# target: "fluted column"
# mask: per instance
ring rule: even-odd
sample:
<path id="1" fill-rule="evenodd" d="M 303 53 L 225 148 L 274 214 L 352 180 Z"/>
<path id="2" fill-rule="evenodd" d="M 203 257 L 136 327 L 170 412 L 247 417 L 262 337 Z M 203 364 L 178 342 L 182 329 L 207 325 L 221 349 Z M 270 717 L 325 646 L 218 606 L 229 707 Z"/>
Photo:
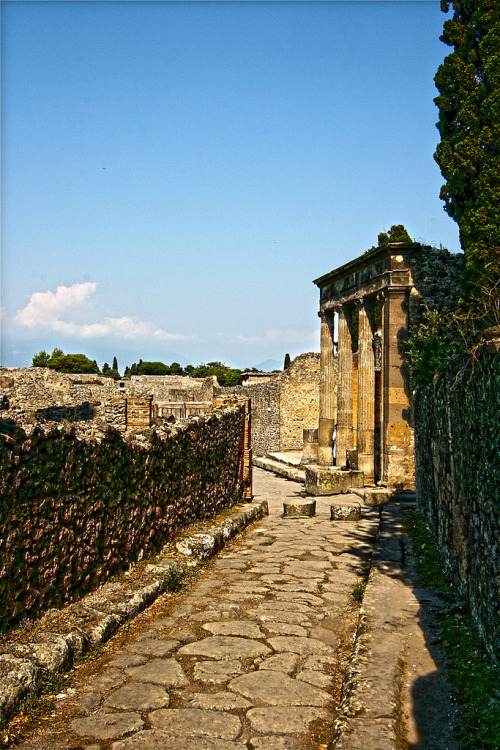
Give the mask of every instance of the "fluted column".
<path id="1" fill-rule="evenodd" d="M 319 412 L 319 431 L 318 460 L 319 464 L 331 465 L 333 461 L 332 441 L 333 437 L 336 397 L 334 378 L 334 364 L 333 335 L 334 325 L 333 314 L 321 313 L 320 381 Z"/>
<path id="2" fill-rule="evenodd" d="M 411 424 L 411 407 L 407 368 L 401 352 L 401 342 L 405 339 L 408 329 L 408 290 L 389 288 L 386 293 L 383 311 L 382 367 L 382 479 L 393 487 L 410 488 L 414 487 L 413 430 Z"/>
<path id="3" fill-rule="evenodd" d="M 338 380 L 337 403 L 337 449 L 336 453 L 338 466 L 346 466 L 346 451 L 353 449 L 353 373 L 351 327 L 352 321 L 352 307 L 343 305 L 339 310 L 338 351 Z"/>
<path id="4" fill-rule="evenodd" d="M 364 472 L 364 479 L 366 485 L 374 482 L 374 428 L 375 406 L 375 369 L 373 345 L 373 305 L 371 300 L 365 298 L 359 310 L 358 343 L 358 408 L 357 433 L 358 469 Z"/>

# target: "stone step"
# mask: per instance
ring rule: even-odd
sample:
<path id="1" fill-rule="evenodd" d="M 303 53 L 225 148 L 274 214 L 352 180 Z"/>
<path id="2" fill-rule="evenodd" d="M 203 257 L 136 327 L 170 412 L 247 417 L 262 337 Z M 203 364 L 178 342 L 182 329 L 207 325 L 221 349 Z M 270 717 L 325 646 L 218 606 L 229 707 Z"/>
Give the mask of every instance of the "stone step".
<path id="1" fill-rule="evenodd" d="M 279 462 L 282 463 L 299 468 L 301 463 L 302 455 L 302 451 L 288 451 L 286 452 L 268 452 L 266 457 Z"/>
<path id="2" fill-rule="evenodd" d="M 408 490 L 396 490 L 384 487 L 352 487 L 351 492 L 361 498 L 366 505 L 378 505 L 390 502 L 397 502 L 411 505 L 416 503 L 416 492 Z"/>
<path id="3" fill-rule="evenodd" d="M 277 460 L 264 457 L 254 457 L 252 462 L 255 467 L 273 472 L 278 475 L 297 482 L 305 482 L 305 469 L 299 469 Z"/>

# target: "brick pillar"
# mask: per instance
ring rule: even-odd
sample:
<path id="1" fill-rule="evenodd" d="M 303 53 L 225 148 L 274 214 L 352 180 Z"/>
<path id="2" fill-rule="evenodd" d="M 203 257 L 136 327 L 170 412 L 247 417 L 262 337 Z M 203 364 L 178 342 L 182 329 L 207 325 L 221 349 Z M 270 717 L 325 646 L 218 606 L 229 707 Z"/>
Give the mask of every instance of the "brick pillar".
<path id="1" fill-rule="evenodd" d="M 407 368 L 400 351 L 401 342 L 406 339 L 408 328 L 408 290 L 387 288 L 383 311 L 382 350 L 382 424 L 381 429 L 382 479 L 390 485 L 395 487 L 413 489 L 415 473 L 413 451 L 413 430 L 411 424 L 411 406 L 409 393 Z"/>
<path id="2" fill-rule="evenodd" d="M 337 404 L 337 465 L 343 467 L 346 463 L 346 450 L 353 450 L 353 367 L 351 330 L 352 318 L 352 307 L 343 305 L 339 310 L 338 353 L 338 381 Z"/>
<path id="3" fill-rule="evenodd" d="M 318 463 L 330 466 L 333 462 L 333 454 L 332 445 L 335 415 L 334 361 L 333 342 L 334 323 L 333 314 L 321 313 L 320 383 L 319 406 L 319 428 Z"/>
<path id="4" fill-rule="evenodd" d="M 358 390 L 357 433 L 358 469 L 364 472 L 365 484 L 370 484 L 374 482 L 374 428 L 375 406 L 375 367 L 373 345 L 373 305 L 371 300 L 365 298 L 359 310 L 358 345 Z"/>

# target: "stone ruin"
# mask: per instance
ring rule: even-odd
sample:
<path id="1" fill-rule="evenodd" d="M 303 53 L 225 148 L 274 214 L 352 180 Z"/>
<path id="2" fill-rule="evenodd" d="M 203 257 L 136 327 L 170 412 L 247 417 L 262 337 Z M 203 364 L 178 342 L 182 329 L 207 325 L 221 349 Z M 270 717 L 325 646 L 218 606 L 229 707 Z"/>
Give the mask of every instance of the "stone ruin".
<path id="1" fill-rule="evenodd" d="M 409 374 L 402 352 L 402 344 L 408 339 L 410 298 L 419 294 L 414 285 L 411 268 L 412 258 L 422 247 L 416 243 L 391 243 L 373 250 L 313 281 L 320 289 L 321 345 L 320 368 L 319 422 L 317 431 L 306 430 L 304 454 L 308 466 L 306 473 L 306 489 L 314 494 L 331 494 L 347 491 L 343 486 L 357 487 L 378 482 L 394 489 L 414 489 L 414 445 Z M 357 355 L 353 353 L 353 344 L 357 335 Z M 338 330 L 338 343 L 333 339 Z"/>

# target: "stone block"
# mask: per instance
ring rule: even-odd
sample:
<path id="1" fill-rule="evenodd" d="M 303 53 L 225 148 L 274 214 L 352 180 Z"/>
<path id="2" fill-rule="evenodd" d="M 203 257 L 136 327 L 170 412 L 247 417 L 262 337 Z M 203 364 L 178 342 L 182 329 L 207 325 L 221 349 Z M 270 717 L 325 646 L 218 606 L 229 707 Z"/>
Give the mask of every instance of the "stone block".
<path id="1" fill-rule="evenodd" d="M 343 470 L 338 467 L 328 466 L 306 466 L 305 485 L 306 492 L 317 496 L 349 493 L 352 487 L 362 487 L 364 483 L 364 476 L 363 472 L 355 470 Z"/>
<path id="2" fill-rule="evenodd" d="M 283 503 L 283 517 L 312 517 L 315 515 L 316 507 L 316 501 L 312 500 L 302 502 L 292 502 L 288 501 Z"/>
<path id="3" fill-rule="evenodd" d="M 318 463 L 318 451 L 319 447 L 318 442 L 318 429 L 303 429 L 303 448 L 301 462 L 303 464 Z"/>
<path id="4" fill-rule="evenodd" d="M 358 503 L 354 503 L 349 505 L 330 505 L 330 520 L 335 521 L 357 521 L 361 519 L 361 505 Z"/>
<path id="5" fill-rule="evenodd" d="M 202 559 L 208 559 L 213 556 L 216 552 L 224 546 L 224 540 L 221 532 L 215 531 L 214 533 L 196 534 L 176 542 L 176 547 L 179 552 L 187 556 L 193 556 Z"/>

